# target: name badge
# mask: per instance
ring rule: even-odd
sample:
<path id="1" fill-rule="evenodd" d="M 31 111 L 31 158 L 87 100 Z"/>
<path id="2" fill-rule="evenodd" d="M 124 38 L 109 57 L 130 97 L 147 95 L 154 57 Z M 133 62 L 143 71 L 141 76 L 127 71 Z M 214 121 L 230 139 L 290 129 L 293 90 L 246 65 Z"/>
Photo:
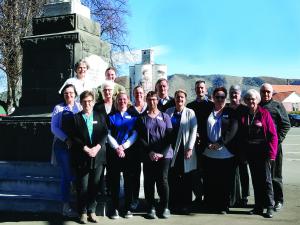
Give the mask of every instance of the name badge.
<path id="1" fill-rule="evenodd" d="M 226 118 L 230 117 L 226 114 L 222 116 L 224 117 L 222 118 Z"/>
<path id="2" fill-rule="evenodd" d="M 97 121 L 93 121 L 93 124 L 97 124 L 99 122 Z"/>
<path id="3" fill-rule="evenodd" d="M 164 119 L 162 117 L 158 116 L 157 115 L 157 119 L 162 121 Z"/>
<path id="4" fill-rule="evenodd" d="M 127 119 L 131 119 L 131 116 L 130 115 L 126 115 L 125 118 Z"/>

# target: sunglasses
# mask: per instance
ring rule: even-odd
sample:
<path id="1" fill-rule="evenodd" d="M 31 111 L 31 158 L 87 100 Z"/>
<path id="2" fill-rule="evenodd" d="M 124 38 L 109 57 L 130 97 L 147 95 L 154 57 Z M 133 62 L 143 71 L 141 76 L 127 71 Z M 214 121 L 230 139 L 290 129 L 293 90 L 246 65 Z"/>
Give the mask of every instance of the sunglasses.
<path id="1" fill-rule="evenodd" d="M 223 96 L 214 96 L 214 98 L 219 100 L 223 100 L 227 97 Z"/>
<path id="2" fill-rule="evenodd" d="M 257 99 L 253 98 L 247 97 L 249 98 L 245 98 L 246 101 L 255 101 Z"/>
<path id="3" fill-rule="evenodd" d="M 262 93 L 271 93 L 271 91 L 267 90 L 261 90 Z"/>

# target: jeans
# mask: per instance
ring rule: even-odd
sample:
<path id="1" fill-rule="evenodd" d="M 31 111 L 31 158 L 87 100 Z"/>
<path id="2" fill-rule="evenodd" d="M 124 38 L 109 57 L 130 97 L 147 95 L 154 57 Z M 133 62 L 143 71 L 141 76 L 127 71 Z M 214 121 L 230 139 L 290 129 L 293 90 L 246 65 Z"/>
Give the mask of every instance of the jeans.
<path id="1" fill-rule="evenodd" d="M 72 174 L 72 172 L 70 164 L 70 158 L 69 151 L 65 143 L 57 139 L 54 144 L 54 151 L 57 162 L 61 169 L 61 187 L 62 201 L 65 202 L 69 202 L 70 200 L 70 189 L 71 183 L 74 179 L 74 177 Z"/>

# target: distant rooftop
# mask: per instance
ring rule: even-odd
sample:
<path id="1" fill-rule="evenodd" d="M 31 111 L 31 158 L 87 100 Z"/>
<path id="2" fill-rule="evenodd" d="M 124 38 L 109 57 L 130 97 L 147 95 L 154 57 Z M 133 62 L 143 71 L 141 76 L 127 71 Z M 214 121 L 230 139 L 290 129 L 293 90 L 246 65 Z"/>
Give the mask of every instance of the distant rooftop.
<path id="1" fill-rule="evenodd" d="M 295 93 L 300 94 L 300 85 L 272 85 L 274 92 L 274 93 L 285 92 L 297 92 Z"/>

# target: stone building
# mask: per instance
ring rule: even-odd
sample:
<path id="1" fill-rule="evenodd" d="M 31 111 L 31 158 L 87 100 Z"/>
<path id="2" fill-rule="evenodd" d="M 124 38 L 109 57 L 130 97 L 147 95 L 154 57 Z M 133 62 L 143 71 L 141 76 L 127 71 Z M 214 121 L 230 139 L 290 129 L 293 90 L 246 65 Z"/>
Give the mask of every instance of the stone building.
<path id="1" fill-rule="evenodd" d="M 150 91 L 155 89 L 155 84 L 158 79 L 163 78 L 167 78 L 167 65 L 165 64 L 155 64 L 154 61 L 154 53 L 152 49 L 145 49 L 147 50 L 142 50 L 142 52 L 141 63 L 129 67 L 130 87 L 131 99 L 133 99 L 132 95 L 132 91 L 134 87 L 138 85 L 142 85 L 146 94 Z"/>

